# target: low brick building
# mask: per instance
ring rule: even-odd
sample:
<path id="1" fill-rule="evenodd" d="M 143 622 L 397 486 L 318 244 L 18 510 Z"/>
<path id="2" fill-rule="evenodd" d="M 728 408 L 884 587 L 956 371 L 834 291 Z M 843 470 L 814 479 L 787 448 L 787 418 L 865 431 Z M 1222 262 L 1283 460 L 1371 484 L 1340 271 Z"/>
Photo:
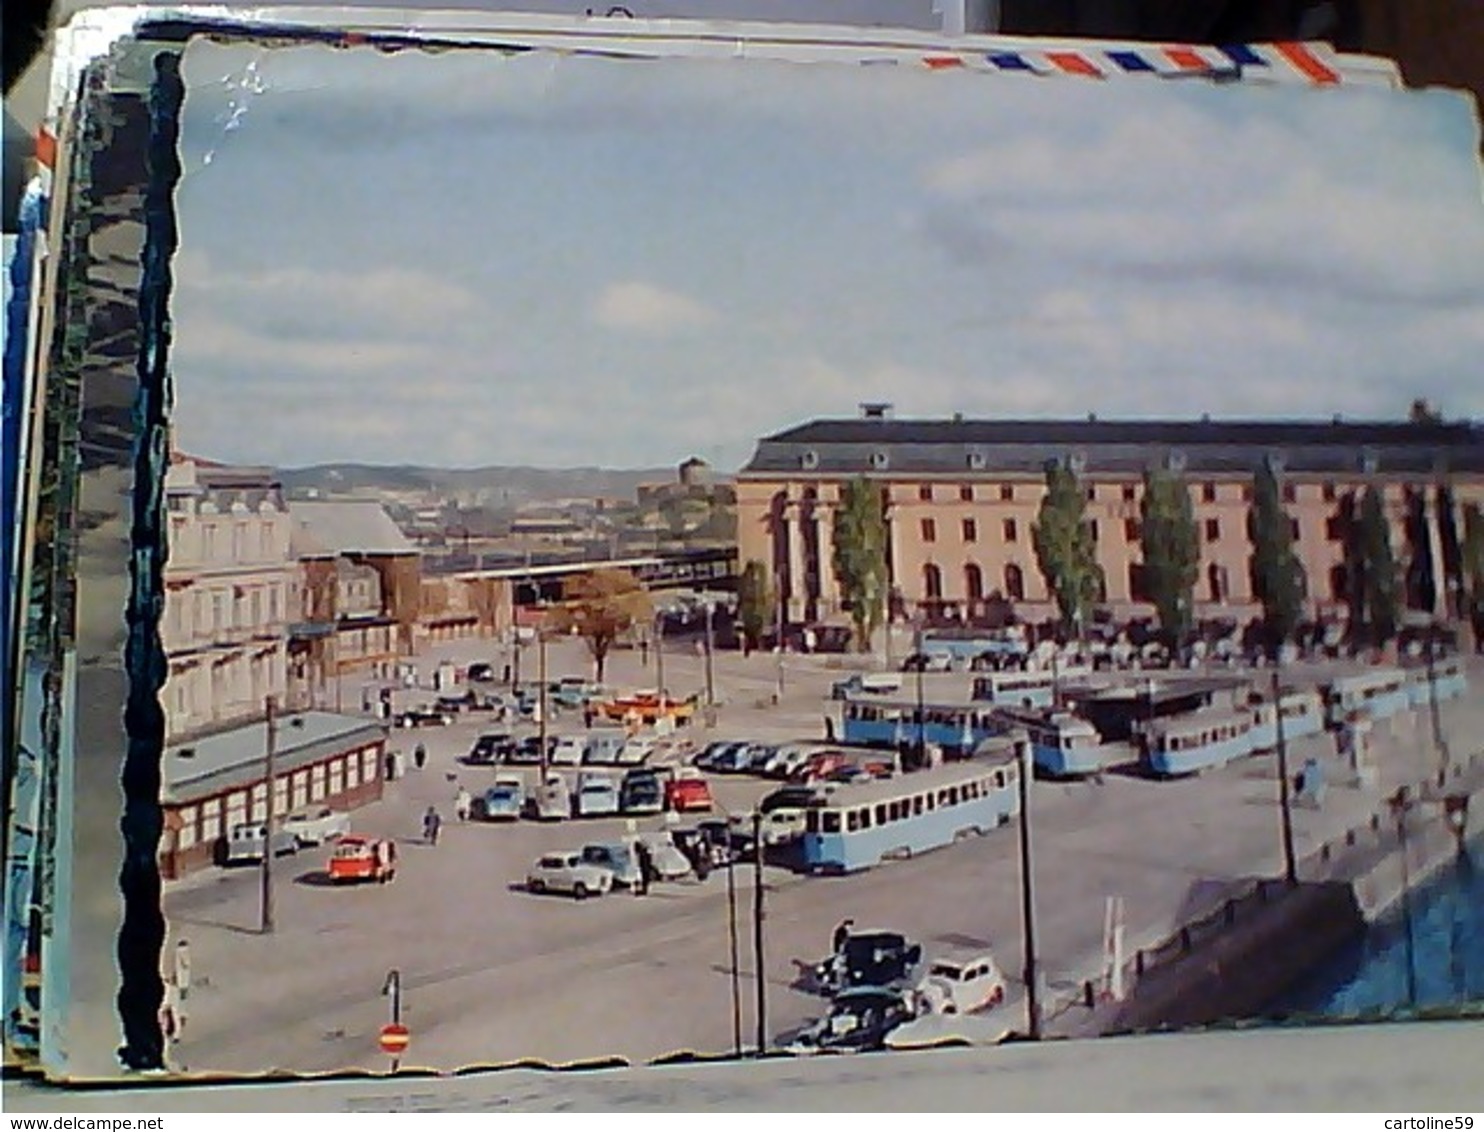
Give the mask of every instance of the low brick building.
<path id="1" fill-rule="evenodd" d="M 267 724 L 262 720 L 167 749 L 162 768 L 162 802 L 166 824 L 158 857 L 162 877 L 171 881 L 214 862 L 218 844 L 234 824 L 264 820 L 267 812 Z M 386 761 L 386 731 L 382 725 L 364 718 L 312 711 L 285 715 L 276 720 L 274 814 L 279 817 L 316 803 L 348 811 L 381 799 Z"/>

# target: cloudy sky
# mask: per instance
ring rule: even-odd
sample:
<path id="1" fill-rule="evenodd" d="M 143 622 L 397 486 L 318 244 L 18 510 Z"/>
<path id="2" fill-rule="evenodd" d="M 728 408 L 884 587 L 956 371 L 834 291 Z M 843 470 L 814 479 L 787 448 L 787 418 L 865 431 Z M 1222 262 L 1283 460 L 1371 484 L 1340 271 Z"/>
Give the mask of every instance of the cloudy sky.
<path id="1" fill-rule="evenodd" d="M 383 463 L 653 466 L 698 454 L 727 469 L 745 462 L 757 437 L 818 416 L 853 415 L 859 400 L 891 400 L 901 416 L 1400 415 L 1414 396 L 1428 396 L 1452 415 L 1484 415 L 1484 206 L 1471 105 L 1452 95 L 1133 81 L 1103 83 L 880 67 L 334 52 L 317 48 L 265 51 L 195 45 L 188 55 L 174 361 L 181 445 L 213 458 L 292 465 L 344 459 Z"/>

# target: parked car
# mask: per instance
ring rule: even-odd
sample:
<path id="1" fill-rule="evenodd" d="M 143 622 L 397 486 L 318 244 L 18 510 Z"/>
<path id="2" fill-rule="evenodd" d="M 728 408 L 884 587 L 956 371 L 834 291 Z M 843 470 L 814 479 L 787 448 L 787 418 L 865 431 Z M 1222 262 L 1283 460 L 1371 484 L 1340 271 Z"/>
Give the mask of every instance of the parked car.
<path id="1" fill-rule="evenodd" d="M 478 737 L 468 753 L 461 761 L 468 765 L 494 765 L 507 760 L 510 754 L 515 750 L 517 745 L 514 737 L 506 733 L 486 733 Z"/>
<path id="2" fill-rule="evenodd" d="M 798 744 L 785 744 L 775 748 L 773 756 L 764 767 L 762 772 L 766 778 L 785 779 L 809 758 L 812 752 L 810 747 Z"/>
<path id="3" fill-rule="evenodd" d="M 916 987 L 919 1008 L 934 1014 L 965 1014 L 999 1005 L 1005 999 L 1006 987 L 1005 980 L 993 957 L 988 952 L 957 956 L 947 956 L 932 961 L 926 974 Z"/>
<path id="4" fill-rule="evenodd" d="M 441 695 L 434 701 L 433 710 L 439 712 L 455 715 L 473 706 L 475 695 L 471 692 L 466 693 Z"/>
<path id="5" fill-rule="evenodd" d="M 654 750 L 657 740 L 652 737 L 634 737 L 629 739 L 614 753 L 613 760 L 616 765 L 636 767 L 644 765 Z"/>
<path id="6" fill-rule="evenodd" d="M 477 662 L 470 665 L 467 674 L 467 679 L 471 682 L 494 682 L 497 677 L 497 671 L 494 665 L 486 662 Z"/>
<path id="7" fill-rule="evenodd" d="M 533 818 L 540 821 L 564 820 L 570 817 L 572 812 L 572 801 L 565 782 L 560 775 L 550 774 L 542 785 L 531 793 L 526 800 L 527 813 Z"/>
<path id="8" fill-rule="evenodd" d="M 638 861 L 628 845 L 618 842 L 608 843 L 595 843 L 584 846 L 580 854 L 584 863 L 606 870 L 612 878 L 612 886 L 616 888 L 632 888 L 641 880 Z"/>
<path id="9" fill-rule="evenodd" d="M 797 784 L 806 784 L 826 780 L 830 774 L 849 764 L 846 756 L 838 751 L 825 751 L 812 754 L 790 775 L 789 782 Z"/>
<path id="10" fill-rule="evenodd" d="M 752 745 L 747 742 L 735 742 L 728 745 L 714 756 L 706 765 L 706 769 L 721 773 L 737 773 L 745 770 L 750 760 L 750 749 Z"/>
<path id="11" fill-rule="evenodd" d="M 666 808 L 678 813 L 689 812 L 708 812 L 712 810 L 714 802 L 709 786 L 705 779 L 697 775 L 678 775 L 665 784 L 664 795 L 664 803 Z"/>
<path id="12" fill-rule="evenodd" d="M 572 800 L 573 816 L 580 817 L 615 815 L 619 813 L 619 793 L 611 776 L 584 773 L 579 778 Z"/>
<path id="13" fill-rule="evenodd" d="M 584 861 L 582 855 L 576 852 L 559 852 L 544 855 L 535 862 L 528 873 L 526 885 L 528 891 L 534 894 L 550 892 L 568 893 L 579 901 L 591 895 L 601 895 L 610 892 L 613 886 L 613 876 L 608 870 Z"/>
<path id="14" fill-rule="evenodd" d="M 911 997 L 901 991 L 877 987 L 862 987 L 847 990 L 834 998 L 827 1016 L 791 1035 L 786 1035 L 779 1043 L 785 1051 L 798 1054 L 860 1052 L 884 1049 L 887 1035 L 900 1026 L 912 1020 L 915 1015 Z"/>
<path id="15" fill-rule="evenodd" d="M 300 846 L 316 846 L 343 836 L 350 832 L 350 819 L 348 814 L 322 805 L 290 814 L 284 821 L 283 829 L 295 837 Z"/>
<path id="16" fill-rule="evenodd" d="M 558 737 L 552 745 L 548 759 L 551 765 L 574 766 L 581 765 L 588 746 L 587 737 L 580 735 Z"/>
<path id="17" fill-rule="evenodd" d="M 902 662 L 902 672 L 918 672 L 945 673 L 953 670 L 953 659 L 951 655 L 946 653 L 915 653 L 910 655 Z"/>
<path id="18" fill-rule="evenodd" d="M 736 744 L 732 741 L 713 741 L 691 758 L 691 765 L 698 768 L 709 769 L 718 755 Z"/>
<path id="19" fill-rule="evenodd" d="M 396 716 L 396 726 L 403 728 L 412 728 L 428 726 L 450 726 L 454 721 L 453 714 L 427 705 L 403 711 Z"/>
<path id="20" fill-rule="evenodd" d="M 387 883 L 395 878 L 397 863 L 396 843 L 389 839 L 378 839 L 352 834 L 341 838 L 329 860 L 328 873 L 331 883 L 340 884 L 373 881 L 377 883 Z"/>
<path id="21" fill-rule="evenodd" d="M 902 987 L 912 984 L 922 960 L 922 947 L 899 933 L 886 931 L 852 932 L 843 948 L 815 967 L 816 984 L 826 992 L 837 993 L 854 987 Z"/>
<path id="22" fill-rule="evenodd" d="M 264 822 L 235 824 L 222 843 L 221 864 L 234 865 L 262 861 L 268 837 Z M 271 838 L 271 851 L 275 857 L 297 854 L 299 844 L 295 834 L 282 827 L 273 831 Z"/>
<path id="23" fill-rule="evenodd" d="M 682 879 L 690 875 L 692 871 L 690 862 L 677 846 L 669 833 L 638 834 L 636 841 L 644 846 L 649 853 L 651 864 L 657 878 L 662 881 L 670 881 Z"/>
<path id="24" fill-rule="evenodd" d="M 620 808 L 623 813 L 637 815 L 662 813 L 665 808 L 665 799 L 659 775 L 656 771 L 645 767 L 626 772 L 620 788 Z"/>
<path id="25" fill-rule="evenodd" d="M 480 797 L 475 799 L 474 816 L 479 819 L 489 821 L 510 821 L 519 819 L 526 806 L 526 794 L 524 780 L 514 776 L 502 776 Z"/>
<path id="26" fill-rule="evenodd" d="M 583 765 L 612 765 L 616 763 L 617 757 L 627 740 L 627 736 L 622 731 L 611 730 L 607 731 L 595 731 L 588 736 L 586 748 L 583 757 Z"/>
<path id="27" fill-rule="evenodd" d="M 902 681 L 898 673 L 874 673 L 864 674 L 858 673 L 833 684 L 831 697 L 836 700 L 844 700 L 859 695 L 891 696 L 901 692 Z"/>
<path id="28" fill-rule="evenodd" d="M 511 764 L 522 765 L 537 765 L 541 763 L 541 739 L 538 734 L 521 739 L 507 759 Z M 557 737 L 549 735 L 546 740 L 546 749 L 548 758 L 557 741 Z"/>
<path id="29" fill-rule="evenodd" d="M 762 775 L 766 767 L 774 758 L 778 751 L 777 746 L 765 743 L 752 743 L 747 750 L 746 763 L 742 768 L 746 773 Z"/>

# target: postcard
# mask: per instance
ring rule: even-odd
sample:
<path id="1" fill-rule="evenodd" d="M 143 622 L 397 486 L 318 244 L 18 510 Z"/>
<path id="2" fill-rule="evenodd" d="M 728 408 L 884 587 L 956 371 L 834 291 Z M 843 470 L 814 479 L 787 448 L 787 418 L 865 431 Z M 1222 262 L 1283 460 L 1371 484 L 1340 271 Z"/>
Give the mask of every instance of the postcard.
<path id="1" fill-rule="evenodd" d="M 148 1070 L 235 1076 L 883 1051 L 1234 1023 L 1467 1011 L 1484 997 L 1484 962 L 1466 946 L 1484 761 L 1476 747 L 1484 554 L 1484 435 L 1473 423 L 1484 298 L 1479 121 L 1455 92 L 1402 90 L 1382 65 L 1302 43 L 1208 48 L 758 31 L 721 51 L 715 27 L 529 18 L 403 31 L 349 16 L 338 24 L 145 22 L 84 76 L 55 172 L 69 193 L 49 285 L 28 548 L 36 611 L 21 645 L 42 781 L 51 781 L 54 885 L 37 885 L 44 1067 L 69 1080 Z"/>

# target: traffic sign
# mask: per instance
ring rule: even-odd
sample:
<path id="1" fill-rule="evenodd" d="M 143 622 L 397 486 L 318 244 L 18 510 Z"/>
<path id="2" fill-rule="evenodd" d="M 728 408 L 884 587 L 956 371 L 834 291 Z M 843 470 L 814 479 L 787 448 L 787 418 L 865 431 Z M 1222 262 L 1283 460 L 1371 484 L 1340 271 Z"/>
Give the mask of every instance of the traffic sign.
<path id="1" fill-rule="evenodd" d="M 410 1043 L 410 1031 L 405 1025 L 398 1023 L 390 1023 L 383 1026 L 380 1031 L 379 1040 L 380 1048 L 385 1054 L 395 1057 L 405 1052 Z"/>

